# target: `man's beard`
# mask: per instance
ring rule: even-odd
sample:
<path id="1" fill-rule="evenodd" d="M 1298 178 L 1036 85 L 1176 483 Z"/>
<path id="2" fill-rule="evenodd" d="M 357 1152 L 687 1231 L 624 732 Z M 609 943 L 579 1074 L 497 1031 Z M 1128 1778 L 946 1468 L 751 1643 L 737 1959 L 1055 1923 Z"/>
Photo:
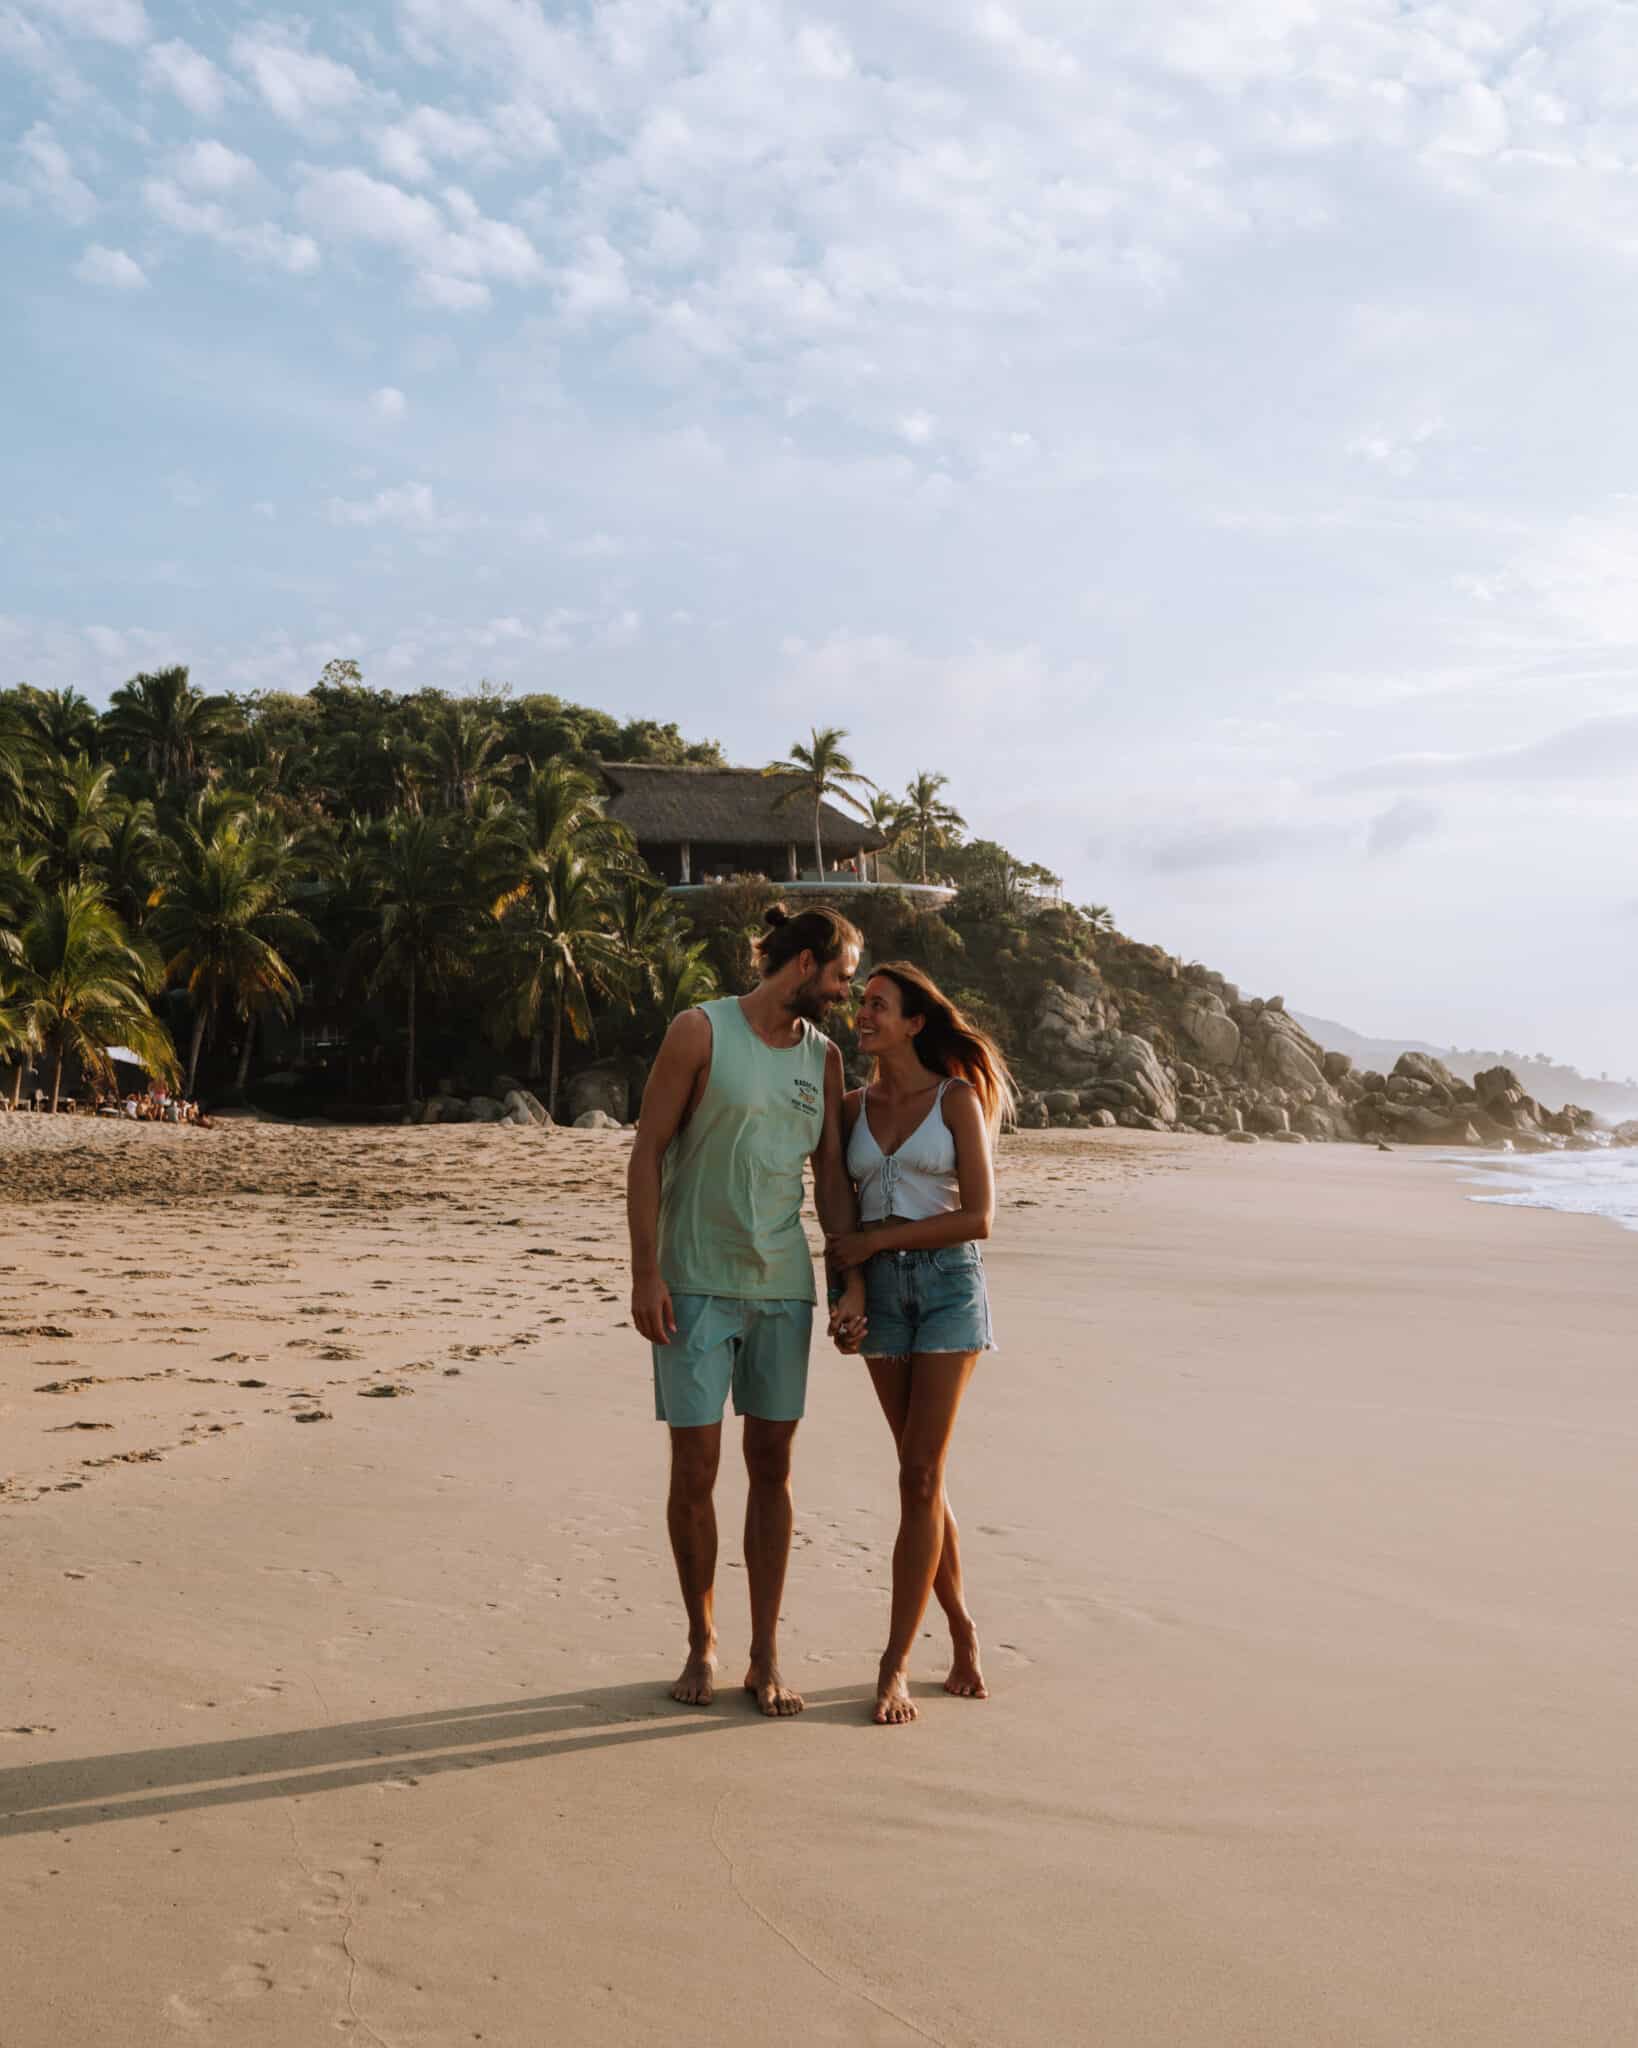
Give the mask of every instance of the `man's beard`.
<path id="1" fill-rule="evenodd" d="M 813 976 L 788 997 L 788 1005 L 793 1015 L 816 1025 L 820 1024 L 835 1006 L 833 1001 L 822 994 L 819 976 Z"/>

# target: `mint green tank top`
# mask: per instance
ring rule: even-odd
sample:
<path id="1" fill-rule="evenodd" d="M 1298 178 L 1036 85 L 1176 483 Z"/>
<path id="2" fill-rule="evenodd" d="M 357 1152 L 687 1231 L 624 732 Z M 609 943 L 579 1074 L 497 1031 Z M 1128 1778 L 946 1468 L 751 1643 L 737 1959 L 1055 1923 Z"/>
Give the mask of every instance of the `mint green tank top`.
<path id="1" fill-rule="evenodd" d="M 753 1031 L 734 996 L 701 1005 L 712 1029 L 712 1053 L 707 1085 L 689 1121 L 674 1139 L 663 1162 L 660 1222 L 660 1269 L 671 1292 L 757 1300 L 816 1300 L 813 1263 L 802 1226 L 805 1163 L 822 1136 L 828 1038 L 804 1020 L 802 1040 L 788 1051 L 769 1047 Z"/>

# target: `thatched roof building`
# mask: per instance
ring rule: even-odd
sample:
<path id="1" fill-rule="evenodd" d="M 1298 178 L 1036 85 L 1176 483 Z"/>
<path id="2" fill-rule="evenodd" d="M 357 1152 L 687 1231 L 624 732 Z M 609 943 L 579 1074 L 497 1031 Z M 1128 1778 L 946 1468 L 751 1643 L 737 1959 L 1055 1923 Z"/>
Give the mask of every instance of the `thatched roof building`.
<path id="1" fill-rule="evenodd" d="M 771 881 L 824 880 L 813 873 L 813 810 L 796 774 L 767 776 L 757 769 L 604 762 L 600 767 L 607 789 L 606 814 L 628 827 L 647 863 L 671 885 L 685 885 L 738 875 L 762 875 Z M 884 845 L 883 836 L 867 822 L 826 803 L 820 807 L 820 828 L 826 864 L 849 862 Z"/>

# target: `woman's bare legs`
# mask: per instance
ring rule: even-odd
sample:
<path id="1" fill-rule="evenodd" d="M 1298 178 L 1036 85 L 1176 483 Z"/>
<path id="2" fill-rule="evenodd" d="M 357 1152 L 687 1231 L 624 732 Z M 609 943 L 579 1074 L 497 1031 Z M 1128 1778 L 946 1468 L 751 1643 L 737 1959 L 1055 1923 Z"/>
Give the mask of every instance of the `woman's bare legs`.
<path id="1" fill-rule="evenodd" d="M 917 1718 L 907 1681 L 909 1655 L 931 1592 L 936 1590 L 951 1624 L 957 1659 L 946 1688 L 973 1697 L 985 1696 L 978 1664 L 976 1632 L 964 1605 L 958 1540 L 944 1490 L 944 1473 L 956 1415 L 978 1354 L 924 1354 L 908 1360 L 867 1359 L 875 1387 L 899 1448 L 901 1519 L 893 1556 L 893 1598 L 888 1645 L 882 1659 L 874 1719 L 894 1726 Z"/>
<path id="2" fill-rule="evenodd" d="M 952 1641 L 952 1667 L 945 1681 L 945 1690 L 959 1697 L 986 1699 L 989 1693 L 981 1670 L 979 1636 L 976 1625 L 966 1604 L 958 1528 L 946 1491 L 944 1497 L 944 1541 L 932 1590 L 947 1619 Z M 909 1411 L 910 1361 L 904 1358 L 867 1359 L 873 1385 L 897 1446 L 902 1436 Z"/>

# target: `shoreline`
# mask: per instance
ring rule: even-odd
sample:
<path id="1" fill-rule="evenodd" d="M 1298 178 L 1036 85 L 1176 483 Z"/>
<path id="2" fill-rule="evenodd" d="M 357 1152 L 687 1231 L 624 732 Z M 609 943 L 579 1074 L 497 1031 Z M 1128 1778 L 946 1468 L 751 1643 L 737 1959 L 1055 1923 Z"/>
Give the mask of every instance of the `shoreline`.
<path id="1" fill-rule="evenodd" d="M 103 1162 L 112 1194 L 92 1197 L 85 1163 L 12 1205 L 0 1283 L 0 1403 L 12 1456 L 81 1484 L 0 1505 L 11 1551 L 0 1713 L 0 1895 L 15 1933 L 0 1966 L 7 2048 L 104 2041 L 304 2048 L 336 2025 L 404 2047 L 555 2032 L 608 2047 L 741 2024 L 749 2001 L 818 2042 L 992 2048 L 1099 2034 L 1130 2048 L 1387 2048 L 1423 2036 L 1457 2048 L 1621 2039 L 1630 2000 L 1630 1714 L 1638 1692 L 1624 1565 L 1633 1548 L 1630 1246 L 1605 1230 L 1549 1230 L 1458 1194 L 1428 1154 L 1063 1131 L 1009 1142 L 990 1266 L 1001 1352 L 978 1369 L 950 1476 L 993 1695 L 982 1707 L 942 1697 L 937 1616 L 914 1663 L 923 1719 L 906 1731 L 868 1725 L 896 1509 L 892 1449 L 862 1370 L 816 1346 L 782 1649 L 808 1714 L 771 1725 L 731 1696 L 703 1715 L 665 1701 L 682 1650 L 646 1361 L 626 1322 L 620 1134 L 460 1128 L 341 1134 L 282 1128 L 218 1154 L 211 1176 L 154 1172 L 220 1136 L 146 1127 Z M 738 1455 L 723 1458 L 719 1592 L 725 1657 L 745 1648 Z"/>

